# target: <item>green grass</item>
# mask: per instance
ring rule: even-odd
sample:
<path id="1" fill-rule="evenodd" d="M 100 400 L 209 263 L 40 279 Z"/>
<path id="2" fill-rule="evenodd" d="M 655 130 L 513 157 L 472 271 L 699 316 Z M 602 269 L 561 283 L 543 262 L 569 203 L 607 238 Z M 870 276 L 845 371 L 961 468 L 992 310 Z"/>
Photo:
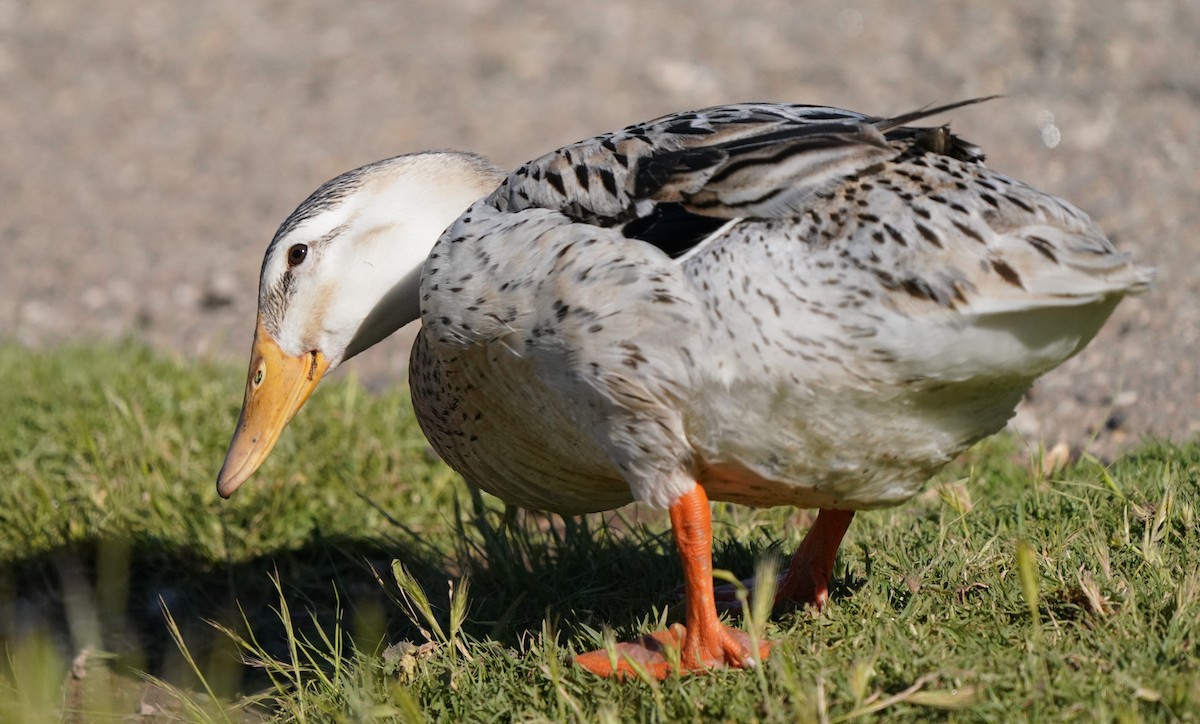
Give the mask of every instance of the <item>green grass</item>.
<path id="1" fill-rule="evenodd" d="M 506 512 L 496 500 L 472 494 L 426 447 L 403 390 L 368 396 L 354 380 L 326 383 L 293 424 L 264 468 L 229 502 L 216 497 L 214 481 L 241 400 L 242 368 L 165 358 L 134 345 L 70 347 L 42 353 L 0 345 L 0 721 L 116 721 L 142 711 L 147 721 L 578 720 L 846 721 L 879 713 L 898 720 L 1111 719 L 1192 720 L 1200 719 L 1199 447 L 1152 444 L 1108 467 L 1086 459 L 1048 476 L 1033 473 L 1005 438 L 979 446 L 906 506 L 858 515 L 844 545 L 828 610 L 776 615 L 762 629 L 777 644 L 765 667 L 649 683 L 599 681 L 569 666 L 569 653 L 601 646 L 608 626 L 622 639 L 680 617 L 675 591 L 681 576 L 664 516 L 638 508 L 576 521 Z M 808 518 L 792 510 L 716 506 L 716 566 L 741 574 L 797 545 Z"/>

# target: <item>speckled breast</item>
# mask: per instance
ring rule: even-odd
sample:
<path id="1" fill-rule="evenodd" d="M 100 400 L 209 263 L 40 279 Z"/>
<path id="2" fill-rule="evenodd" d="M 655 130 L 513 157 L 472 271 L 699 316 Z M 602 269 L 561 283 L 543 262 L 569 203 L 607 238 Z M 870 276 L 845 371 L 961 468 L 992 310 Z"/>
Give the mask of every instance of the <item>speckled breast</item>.
<path id="1" fill-rule="evenodd" d="M 416 336 L 410 363 L 411 396 L 420 426 L 439 455 L 469 482 L 513 505 L 569 515 L 617 508 L 633 500 L 628 486 L 601 448 L 582 431 L 587 428 L 571 417 L 576 406 L 553 397 L 554 392 L 540 382 L 529 367 L 502 345 L 433 346 L 423 331 Z"/>

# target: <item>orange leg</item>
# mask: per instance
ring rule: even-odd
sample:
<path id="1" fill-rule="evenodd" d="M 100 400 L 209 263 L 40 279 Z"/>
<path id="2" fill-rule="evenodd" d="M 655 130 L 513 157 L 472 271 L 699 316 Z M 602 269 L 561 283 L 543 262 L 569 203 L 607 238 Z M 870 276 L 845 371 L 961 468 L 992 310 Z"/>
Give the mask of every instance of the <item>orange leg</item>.
<path id="1" fill-rule="evenodd" d="M 828 589 L 831 579 L 837 551 L 854 515 L 853 511 L 822 509 L 792 559 L 789 569 L 780 582 L 776 597 L 776 604 L 785 601 L 801 604 L 812 604 L 819 610 L 823 609 L 828 599 Z"/>
<path id="2" fill-rule="evenodd" d="M 635 641 L 618 644 L 615 669 L 606 650 L 593 651 L 576 657 L 575 663 L 600 676 L 626 678 L 635 673 L 628 660 L 636 661 L 651 675 L 661 680 L 674 670 L 663 650 L 668 647 L 679 648 L 681 671 L 698 671 L 725 666 L 744 667 L 768 656 L 769 644 L 761 643 L 757 658 L 752 654 L 748 634 L 721 624 L 716 609 L 713 584 L 711 551 L 712 547 L 711 517 L 706 494 L 699 484 L 691 492 L 680 497 L 669 509 L 677 547 L 683 564 L 686 595 L 686 628 L 677 624 L 666 631 L 657 632 Z"/>
<path id="3" fill-rule="evenodd" d="M 775 606 L 785 602 L 802 605 L 814 605 L 819 611 L 826 605 L 836 554 L 854 515 L 853 511 L 822 509 L 791 560 L 788 571 L 779 577 L 775 599 Z M 727 585 L 715 590 L 720 609 L 730 611 L 740 609 L 740 603 L 736 598 L 736 587 Z M 753 588 L 754 582 L 753 578 L 742 581 L 745 586 Z"/>

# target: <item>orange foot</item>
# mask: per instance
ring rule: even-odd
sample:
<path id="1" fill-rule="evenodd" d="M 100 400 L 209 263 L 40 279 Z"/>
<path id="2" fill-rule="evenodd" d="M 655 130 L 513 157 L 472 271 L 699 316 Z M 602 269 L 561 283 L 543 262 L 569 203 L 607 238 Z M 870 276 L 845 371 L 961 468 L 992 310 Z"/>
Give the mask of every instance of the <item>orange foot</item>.
<path id="1" fill-rule="evenodd" d="M 675 624 L 665 631 L 659 631 L 632 641 L 617 643 L 612 656 L 606 648 L 575 656 L 574 663 L 601 677 L 615 677 L 622 680 L 637 676 L 636 666 L 655 679 L 663 680 L 676 671 L 674 661 L 679 661 L 679 673 L 700 672 L 727 666 L 741 668 L 752 666 L 768 657 L 770 646 L 769 642 L 759 642 L 758 657 L 752 655 L 752 643 L 748 633 L 721 625 L 715 641 L 697 642 L 701 655 L 686 656 L 681 653 L 689 650 L 688 631 L 682 624 Z"/>
<path id="2" fill-rule="evenodd" d="M 774 605 L 779 606 L 786 603 L 796 605 L 811 605 L 821 611 L 827 603 L 835 558 L 842 539 L 852 520 L 854 512 L 828 509 L 821 509 L 816 520 L 793 557 L 788 570 L 778 578 Z M 717 608 L 724 611 L 736 612 L 741 610 L 741 602 L 736 598 L 737 586 L 724 585 L 716 588 L 714 592 Z M 755 581 L 751 578 L 741 581 L 745 587 L 753 589 Z"/>
<path id="3" fill-rule="evenodd" d="M 711 551 L 711 517 L 707 497 L 702 487 L 696 484 L 691 492 L 680 497 L 670 508 L 673 531 L 684 571 L 687 613 L 687 627 L 675 623 L 668 631 L 657 632 L 632 642 L 618 644 L 614 657 L 605 649 L 576 656 L 576 664 L 600 676 L 625 679 L 637 674 L 633 662 L 657 679 L 664 679 L 676 669 L 671 659 L 678 660 L 680 672 L 702 671 L 726 666 L 739 667 L 752 666 L 769 655 L 769 644 L 762 642 L 755 657 L 749 635 L 721 624 L 718 617 L 713 590 Z M 678 656 L 668 656 L 668 649 L 679 651 Z"/>

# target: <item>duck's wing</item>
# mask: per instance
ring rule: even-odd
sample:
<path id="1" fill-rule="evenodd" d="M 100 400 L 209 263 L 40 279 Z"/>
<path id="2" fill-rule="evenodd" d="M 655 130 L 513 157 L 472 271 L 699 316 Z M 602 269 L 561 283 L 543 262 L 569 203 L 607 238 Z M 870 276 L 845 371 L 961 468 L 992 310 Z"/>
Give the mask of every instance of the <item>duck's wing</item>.
<path id="1" fill-rule="evenodd" d="M 979 98 L 884 119 L 824 106 L 754 103 L 720 106 L 666 116 L 559 149 L 519 168 L 490 197 L 501 212 L 540 208 L 558 211 L 577 222 L 621 230 L 626 237 L 651 243 L 673 257 L 681 256 L 731 219 L 774 219 L 802 214 L 808 201 L 853 176 L 864 173 L 898 156 L 902 146 L 913 146 L 974 163 L 983 159 L 980 149 L 943 128 L 915 128 L 905 124 L 987 99 Z"/>
<path id="2" fill-rule="evenodd" d="M 623 236 L 651 244 L 675 259 L 686 256 L 708 238 L 737 235 L 745 222 L 789 220 L 792 233 L 816 243 L 823 239 L 845 246 L 847 256 L 876 274 L 885 288 L 908 292 L 898 298 L 903 306 L 951 308 L 966 314 L 1004 313 L 1042 307 L 1092 303 L 1109 295 L 1142 291 L 1153 277 L 1152 270 L 1129 263 L 1081 210 L 985 168 L 981 149 L 941 126 L 912 126 L 922 119 L 986 100 L 979 98 L 883 118 L 830 107 L 760 103 L 732 105 L 670 115 L 563 148 L 520 167 L 489 199 L 501 212 L 540 208 L 558 211 L 574 222 L 619 230 Z"/>

